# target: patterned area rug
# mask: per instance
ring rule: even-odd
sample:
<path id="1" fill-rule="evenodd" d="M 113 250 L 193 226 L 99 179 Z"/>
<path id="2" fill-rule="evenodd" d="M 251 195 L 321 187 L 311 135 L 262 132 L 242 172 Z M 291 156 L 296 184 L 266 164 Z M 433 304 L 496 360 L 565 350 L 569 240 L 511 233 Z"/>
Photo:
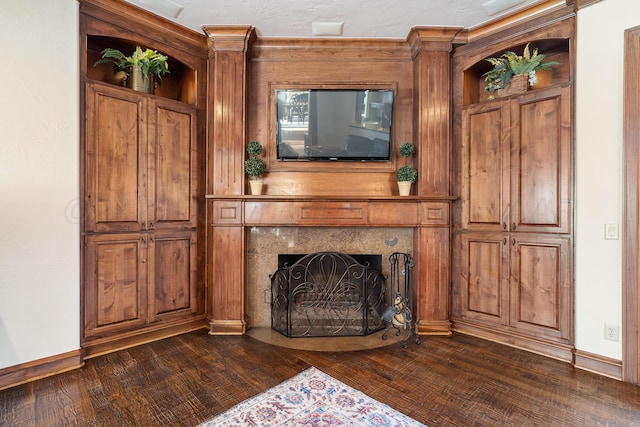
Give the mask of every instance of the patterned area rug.
<path id="1" fill-rule="evenodd" d="M 335 379 L 314 367 L 312 367 L 290 379 L 254 397 L 243 402 L 203 423 L 199 427 L 228 426 L 309 426 L 315 427 L 336 426 L 425 426 L 418 422 L 384 404 L 379 402 Z"/>

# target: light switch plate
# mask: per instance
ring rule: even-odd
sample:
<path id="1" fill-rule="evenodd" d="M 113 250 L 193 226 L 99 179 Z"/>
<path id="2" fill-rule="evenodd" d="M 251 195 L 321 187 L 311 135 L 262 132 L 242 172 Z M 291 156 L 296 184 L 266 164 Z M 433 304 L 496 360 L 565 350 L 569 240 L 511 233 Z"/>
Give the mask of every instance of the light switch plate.
<path id="1" fill-rule="evenodd" d="M 608 240 L 618 240 L 619 238 L 619 224 L 615 223 L 607 223 L 609 224 L 605 224 L 605 239 Z"/>

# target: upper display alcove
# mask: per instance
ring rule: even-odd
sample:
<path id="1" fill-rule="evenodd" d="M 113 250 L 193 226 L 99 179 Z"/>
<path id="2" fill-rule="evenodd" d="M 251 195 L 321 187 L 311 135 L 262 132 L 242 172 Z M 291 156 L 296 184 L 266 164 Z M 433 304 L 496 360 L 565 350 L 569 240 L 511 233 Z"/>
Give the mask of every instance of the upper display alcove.
<path id="1" fill-rule="evenodd" d="M 530 50 L 538 49 L 539 53 L 545 55 L 544 62 L 558 62 L 559 64 L 554 66 L 548 71 L 537 71 L 537 84 L 529 90 L 537 90 L 558 85 L 567 84 L 571 82 L 570 68 L 569 39 L 547 39 L 545 40 L 538 40 L 530 42 Z M 492 69 L 492 65 L 485 58 L 498 57 L 507 51 L 512 51 L 519 55 L 522 53 L 527 43 L 523 43 L 506 49 L 491 53 L 487 55 L 464 70 L 463 93 L 463 105 L 469 105 L 487 101 L 489 94 L 485 90 L 486 84 L 483 74 Z"/>
<path id="2" fill-rule="evenodd" d="M 134 51 L 136 46 L 140 45 L 142 49 L 150 48 L 168 56 L 168 62 L 169 74 L 163 75 L 161 82 L 155 87 L 154 94 L 163 97 L 180 101 L 188 104 L 195 105 L 197 101 L 196 97 L 197 91 L 197 74 L 195 70 L 163 51 L 152 46 L 148 46 L 129 40 L 104 36 L 88 36 L 87 45 L 87 54 L 86 75 L 90 79 L 123 86 L 123 80 L 114 78 L 112 65 L 108 63 L 93 66 L 102 56 L 102 52 L 106 47 L 118 49 L 128 56 Z"/>

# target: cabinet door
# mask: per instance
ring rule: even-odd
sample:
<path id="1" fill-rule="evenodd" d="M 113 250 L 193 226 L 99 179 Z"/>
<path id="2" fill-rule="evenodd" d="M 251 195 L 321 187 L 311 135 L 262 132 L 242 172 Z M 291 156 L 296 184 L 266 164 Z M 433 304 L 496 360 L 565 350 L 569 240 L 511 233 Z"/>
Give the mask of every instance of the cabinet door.
<path id="1" fill-rule="evenodd" d="M 163 318 L 184 315 L 189 315 L 197 311 L 197 266 L 196 233 L 191 231 L 179 231 L 171 233 L 157 233 L 150 238 L 149 269 L 149 296 L 150 308 L 149 313 L 150 321 L 159 320 Z"/>
<path id="2" fill-rule="evenodd" d="M 196 226 L 197 202 L 197 148 L 196 109 L 172 100 L 150 100 L 149 117 L 149 187 L 148 210 L 150 227 L 157 229 L 192 228 Z"/>
<path id="3" fill-rule="evenodd" d="M 506 326 L 509 319 L 509 300 L 508 235 L 504 233 L 467 233 L 460 235 L 461 247 L 460 287 L 459 292 L 462 303 L 461 308 L 463 318 L 477 320 L 487 323 Z"/>
<path id="4" fill-rule="evenodd" d="M 508 101 L 502 101 L 466 108 L 462 113 L 462 192 L 461 196 L 462 206 L 462 228 L 467 230 L 490 231 L 504 231 L 508 225 L 509 193 L 510 153 L 509 139 L 510 113 Z"/>
<path id="5" fill-rule="evenodd" d="M 571 333 L 571 311 L 572 302 L 570 271 L 570 248 L 569 239 L 551 236 L 521 235 L 512 235 L 510 239 L 511 253 L 511 326 L 524 333 L 569 344 Z"/>
<path id="6" fill-rule="evenodd" d="M 115 332 L 138 328 L 146 323 L 146 296 L 147 270 L 146 265 L 147 243 L 146 234 L 133 233 L 129 234 L 115 234 L 95 235 L 85 237 L 85 282 L 83 299 L 84 337 L 105 336 Z"/>
<path id="7" fill-rule="evenodd" d="M 146 102 L 144 98 L 135 92 L 94 83 L 87 85 L 86 98 L 87 106 L 85 146 L 86 167 L 85 200 L 86 213 L 85 228 L 89 232 L 138 231 L 146 227 L 146 143 L 147 139 L 145 114 Z"/>
<path id="8" fill-rule="evenodd" d="M 511 216 L 510 231 L 569 233 L 571 217 L 570 212 L 571 188 L 571 138 L 570 87 L 565 87 L 536 92 L 532 92 L 512 100 L 511 119 L 513 123 L 511 135 L 512 153 Z"/>

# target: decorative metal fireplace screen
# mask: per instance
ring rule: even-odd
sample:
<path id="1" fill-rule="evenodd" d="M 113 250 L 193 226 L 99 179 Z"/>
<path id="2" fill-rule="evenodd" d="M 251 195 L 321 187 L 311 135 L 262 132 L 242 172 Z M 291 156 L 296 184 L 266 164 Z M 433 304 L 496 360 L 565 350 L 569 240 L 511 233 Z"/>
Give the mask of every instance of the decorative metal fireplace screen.
<path id="1" fill-rule="evenodd" d="M 350 336 L 367 335 L 383 328 L 385 323 L 382 318 L 386 296 L 386 285 L 384 276 L 376 269 L 367 264 L 361 264 L 350 255 L 334 252 L 319 252 L 304 256 L 292 265 L 279 268 L 271 277 L 272 298 L 271 303 L 272 328 L 289 337 Z"/>

